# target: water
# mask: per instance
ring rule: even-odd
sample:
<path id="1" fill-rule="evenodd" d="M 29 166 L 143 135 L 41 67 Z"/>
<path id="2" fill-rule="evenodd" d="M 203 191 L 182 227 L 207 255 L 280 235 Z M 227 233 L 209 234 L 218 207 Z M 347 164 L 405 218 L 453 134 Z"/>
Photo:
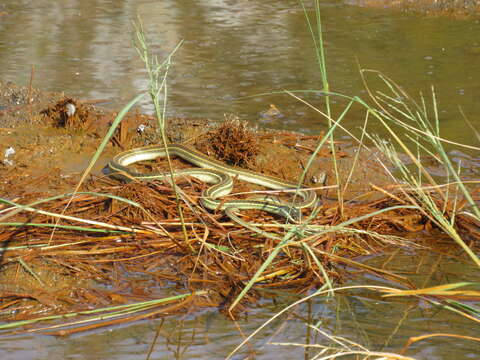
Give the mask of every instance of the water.
<path id="1" fill-rule="evenodd" d="M 273 358 L 283 360 L 305 358 L 305 349 L 291 344 L 316 344 L 336 346 L 321 334 L 307 327 L 311 325 L 328 334 L 349 339 L 373 351 L 400 351 L 410 337 L 436 333 L 449 333 L 478 337 L 478 328 L 475 323 L 449 311 L 412 297 L 383 298 L 381 293 L 362 289 L 340 292 L 335 298 L 319 297 L 302 304 L 271 322 L 250 341 L 250 346 L 244 346 L 232 359 L 245 359 L 255 351 L 255 359 L 268 360 Z M 160 320 L 150 320 L 104 330 L 92 331 L 64 338 L 23 335 L 12 338 L 0 338 L 0 353 L 2 360 L 34 359 L 38 360 L 62 358 L 69 359 L 145 359 L 157 332 L 159 335 L 154 347 L 151 359 L 224 359 L 243 339 L 237 327 L 241 328 L 244 335 L 249 335 L 285 306 L 299 299 L 296 294 L 277 297 L 275 303 L 266 298 L 235 323 L 218 314 L 216 308 L 167 318 L 163 324 Z M 480 277 L 478 268 L 462 263 L 457 259 L 449 259 L 440 253 L 432 255 L 431 251 L 395 252 L 363 259 L 369 265 L 379 267 L 386 266 L 409 278 L 417 287 L 426 287 L 456 281 L 471 281 Z M 476 342 L 438 337 L 417 342 L 411 345 L 406 355 L 419 359 L 478 359 L 479 348 Z M 370 275 L 354 277 L 344 285 L 367 284 L 381 286 L 391 286 L 388 282 Z M 313 355 L 319 350 L 311 349 L 309 355 Z M 413 255 L 417 261 L 411 262 Z"/>
<path id="2" fill-rule="evenodd" d="M 169 83 L 169 114 L 184 117 L 198 117 L 222 120 L 225 113 L 236 113 L 243 119 L 269 127 L 292 129 L 313 133 L 325 128 L 326 121 L 316 113 L 288 95 L 274 95 L 235 100 L 242 97 L 290 89 L 321 89 L 321 83 L 310 36 L 306 27 L 303 13 L 296 0 L 265 2 L 214 0 L 199 2 L 188 0 L 142 1 L 69 0 L 54 4 L 46 0 L 34 1 L 11 1 L 3 5 L 4 14 L 0 19 L 0 62 L 2 78 L 28 85 L 31 65 L 35 65 L 35 85 L 46 90 L 63 91 L 81 99 L 110 99 L 112 108 L 118 108 L 147 87 L 146 75 L 142 64 L 131 45 L 132 22 L 138 13 L 142 18 L 153 48 L 163 58 L 183 38 L 184 44 L 175 56 Z M 450 139 L 471 144 L 475 142 L 474 135 L 464 123 L 457 108 L 461 107 L 474 126 L 479 124 L 480 103 L 477 98 L 480 88 L 476 77 L 479 72 L 480 26 L 478 21 L 423 18 L 380 10 L 349 6 L 339 1 L 326 1 L 322 5 L 328 71 L 331 90 L 367 98 L 358 70 L 357 60 L 361 67 L 378 70 L 389 76 L 417 98 L 420 91 L 429 96 L 431 86 L 435 85 L 443 131 Z M 352 128 L 359 127 L 365 114 L 358 108 L 352 111 L 345 124 Z M 281 110 L 282 116 L 271 118 L 262 116 L 262 111 L 268 110 L 271 103 Z M 322 107 L 321 95 L 305 96 L 314 105 Z M 338 103 L 335 109 L 338 113 L 344 105 L 342 101 L 333 99 Z M 145 99 L 144 110 L 149 111 L 150 107 Z"/>
<path id="3" fill-rule="evenodd" d="M 232 113 L 259 125 L 314 133 L 325 128 L 325 119 L 286 94 L 237 99 L 242 97 L 288 89 L 321 89 L 320 78 L 304 16 L 296 0 L 278 0 L 273 2 L 216 0 L 202 1 L 65 0 L 60 2 L 16 0 L 4 2 L 0 9 L 0 34 L 0 77 L 21 84 L 29 83 L 31 65 L 35 66 L 34 85 L 45 90 L 61 91 L 81 99 L 109 99 L 111 107 L 117 109 L 147 87 L 146 75 L 141 62 L 130 44 L 132 33 L 131 21 L 139 14 L 155 50 L 161 57 L 166 56 L 182 38 L 184 43 L 176 55 L 170 75 L 168 110 L 170 115 L 222 120 L 225 113 Z M 396 81 L 414 96 L 420 91 L 428 94 L 431 85 L 435 85 L 443 132 L 452 140 L 474 144 L 474 135 L 464 124 L 458 111 L 460 105 L 474 126 L 480 125 L 479 83 L 480 23 L 476 21 L 420 18 L 410 15 L 348 6 L 340 1 L 322 2 L 330 90 L 367 98 L 356 65 L 381 71 Z M 409 336 L 437 332 L 455 332 L 476 336 L 471 322 L 409 299 L 393 302 L 365 293 L 331 299 L 320 299 L 298 310 L 297 314 L 276 322 L 252 342 L 257 359 L 287 359 L 304 357 L 304 350 L 294 346 L 282 347 L 267 344 L 275 333 L 272 341 L 305 343 L 306 339 L 305 315 L 313 324 L 320 320 L 322 329 L 360 342 L 373 350 L 401 348 Z M 145 358 L 160 321 L 149 321 L 103 331 L 92 332 L 64 339 L 42 336 L 26 336 L 0 340 L 1 359 L 53 359 L 61 355 L 67 359 L 92 359 L 105 358 L 132 359 Z M 242 340 L 235 325 L 214 310 L 167 320 L 162 330 L 152 358 L 223 358 Z M 442 339 L 413 344 L 411 355 L 431 359 L 475 357 L 474 343 Z M 265 300 L 260 308 L 252 310 L 240 325 L 247 335 L 282 307 Z M 361 124 L 363 112 L 357 107 L 346 122 L 352 129 Z M 433 278 L 431 285 L 456 281 L 467 271 L 463 268 L 446 279 Z M 267 117 L 261 114 L 273 104 L 281 111 L 281 116 Z M 322 105 L 322 95 L 315 93 L 305 97 L 315 105 Z M 411 262 L 407 255 L 398 266 L 404 270 Z M 344 103 L 335 99 L 335 111 L 340 111 Z M 236 359 L 249 355 L 247 346 Z M 142 103 L 144 111 L 151 111 L 148 101 Z"/>

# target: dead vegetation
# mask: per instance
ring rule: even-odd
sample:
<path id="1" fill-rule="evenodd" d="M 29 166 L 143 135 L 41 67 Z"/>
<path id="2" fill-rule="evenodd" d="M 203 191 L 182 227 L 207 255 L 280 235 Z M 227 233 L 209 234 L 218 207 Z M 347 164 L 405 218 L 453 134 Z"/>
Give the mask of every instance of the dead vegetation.
<path id="1" fill-rule="evenodd" d="M 196 146 L 205 153 L 218 159 L 230 165 L 245 167 L 252 167 L 256 165 L 256 156 L 260 153 L 259 144 L 259 139 L 257 134 L 245 121 L 241 121 L 235 117 L 230 117 L 211 130 L 206 132 L 202 137 L 197 139 Z"/>
<path id="2" fill-rule="evenodd" d="M 47 320 L 56 315 L 81 316 L 82 321 L 57 325 L 60 329 L 34 326 L 23 329 L 62 335 L 123 322 L 194 311 L 201 307 L 215 307 L 235 317 L 260 297 L 263 289 L 285 289 L 303 295 L 329 282 L 340 283 L 348 274 L 344 266 L 376 274 L 411 287 L 408 279 L 385 270 L 368 267 L 354 261 L 355 257 L 377 253 L 389 246 L 429 246 L 422 239 L 427 232 L 445 243 L 449 241 L 428 215 L 412 207 L 407 188 L 391 183 L 385 170 L 377 165 L 370 149 L 352 152 L 350 144 L 337 143 L 336 158 L 340 170 L 349 181 L 342 185 L 346 202 L 340 205 L 333 196 L 336 192 L 330 176 L 325 188 L 315 183 L 314 178 L 321 171 L 331 172 L 332 155 L 328 149 L 319 153 L 307 177 L 307 183 L 315 186 L 322 203 L 313 217 L 306 221 L 312 210 L 304 210 L 304 223 L 292 230 L 292 225 L 261 211 L 242 211 L 242 218 L 277 236 L 279 241 L 263 237 L 230 221 L 222 212 L 211 213 L 199 206 L 199 199 L 206 185 L 193 179 L 179 179 L 182 196 L 183 225 L 180 218 L 174 192 L 169 184 L 160 182 L 122 184 L 101 176 L 92 177 L 79 194 L 49 197 L 38 189 L 40 185 L 58 189 L 54 183 L 64 175 L 62 170 L 44 169 L 42 176 L 22 176 L 29 168 L 25 162 L 24 168 L 3 166 L 0 171 L 1 194 L 0 213 L 0 320 L 10 322 Z M 291 180 L 297 180 L 319 137 L 285 132 L 255 131 L 239 120 L 233 118 L 218 126 L 205 130 L 205 126 L 181 126 L 176 121 L 177 131 L 184 130 L 178 137 L 195 143 L 198 148 L 220 160 Z M 93 134 L 88 119 L 108 118 L 74 99 L 63 98 L 41 107 L 53 126 Z M 156 139 L 151 132 L 139 131 L 140 124 L 149 124 L 148 117 L 136 114 L 123 123 L 112 140 L 115 150 L 148 144 Z M 480 224 L 460 211 L 467 205 L 461 201 L 446 203 L 440 197 L 436 200 L 448 217 L 456 216 L 456 226 L 473 249 L 478 246 Z M 254 287 L 231 312 L 229 306 L 275 250 L 278 254 L 257 279 Z M 144 163 L 144 171 L 166 169 L 165 161 Z M 234 193 L 252 192 L 252 186 L 237 182 Z M 77 179 L 73 176 L 62 180 L 64 188 L 73 189 Z M 174 286 L 182 295 L 165 298 L 165 289 Z M 72 117 L 68 113 L 69 102 L 77 108 Z M 352 153 L 360 158 L 361 167 L 352 162 Z M 290 230 L 294 231 L 286 244 L 281 241 Z M 175 168 L 188 165 L 176 159 L 173 164 Z"/>
<path id="3" fill-rule="evenodd" d="M 188 237 L 186 242 L 179 217 L 174 193 L 169 185 L 159 182 L 120 184 L 104 178 L 93 178 L 85 189 L 88 193 L 77 194 L 63 214 L 70 197 L 59 198 L 34 206 L 35 210 L 24 211 L 10 217 L 9 205 L 4 205 L 0 213 L 3 222 L 0 237 L 2 248 L 2 269 L 0 283 L 2 320 L 15 321 L 49 315 L 156 299 L 163 296 L 162 287 L 175 284 L 189 294 L 188 301 L 184 298 L 168 302 L 147 311 L 148 316 L 163 316 L 212 305 L 224 312 L 279 243 L 272 240 L 264 238 L 230 221 L 222 212 L 209 213 L 197 204 L 205 184 L 186 179 L 179 182 L 186 201 L 181 204 Z M 255 286 L 235 309 L 234 316 L 258 298 L 262 289 L 282 288 L 301 294 L 322 286 L 326 280 L 321 271 L 326 271 L 329 280 L 338 283 L 346 276 L 343 265 L 374 273 L 410 286 L 407 279 L 381 269 L 365 268 L 353 261 L 355 257 L 379 252 L 387 246 L 422 246 L 421 237 L 415 242 L 410 243 L 398 237 L 404 233 L 421 232 L 435 233 L 442 238 L 441 233 L 428 217 L 414 209 L 400 208 L 380 213 L 384 209 L 404 205 L 401 192 L 392 187 L 383 189 L 383 198 L 374 201 L 353 203 L 342 209 L 335 201 L 326 199 L 314 218 L 304 230 L 300 226 L 292 241 L 282 248 L 280 253 L 257 281 Z M 260 225 L 265 230 L 282 238 L 286 232 L 283 222 L 267 214 L 255 211 L 242 212 L 243 219 Z M 474 247 L 480 235 L 477 224 L 466 216 L 459 216 L 456 223 L 470 239 L 470 245 Z M 80 325 L 68 330 L 62 329 L 63 334 L 89 329 L 91 325 Z M 121 317 L 122 321 L 138 320 L 138 315 Z M 27 204 L 27 197 L 15 199 L 16 203 Z M 96 326 L 110 325 L 108 321 Z M 242 186 L 235 191 L 246 190 Z"/>
<path id="4" fill-rule="evenodd" d="M 190 301 L 177 301 L 174 309 L 155 308 L 157 316 L 193 310 L 196 306 L 213 306 L 225 310 L 278 244 L 231 222 L 221 213 L 210 214 L 197 205 L 203 185 L 191 182 L 181 185 L 185 195 L 191 202 L 181 204 L 188 233 L 188 244 L 184 238 L 173 191 L 164 184 L 156 182 L 147 183 L 115 184 L 94 178 L 88 185 L 90 193 L 117 194 L 133 202 L 128 204 L 120 200 L 88 194 L 76 195 L 60 222 L 52 214 L 61 214 L 67 203 L 68 197 L 50 201 L 34 207 L 44 213 L 29 211 L 8 219 L 10 225 L 3 223 L 0 239 L 3 246 L 0 285 L 2 319 L 12 321 L 55 314 L 156 299 L 162 296 L 161 288 L 175 283 L 194 298 L 196 293 L 204 294 Z M 380 269 L 365 268 L 351 260 L 358 256 L 375 253 L 390 245 L 414 246 L 425 245 L 420 242 L 409 243 L 396 237 L 404 232 L 421 232 L 440 233 L 428 218 L 411 209 L 398 209 L 354 222 L 353 226 L 334 229 L 341 224 L 402 203 L 392 197 L 372 202 L 348 206 L 340 216 L 338 204 L 333 202 L 324 204 L 310 226 L 325 227 L 326 231 L 299 232 L 264 272 L 253 290 L 236 309 L 236 313 L 255 300 L 262 288 L 281 288 L 303 294 L 324 284 L 326 279 L 322 276 L 320 266 L 327 272 L 330 281 L 340 282 L 345 275 L 341 265 L 347 265 L 401 282 L 408 287 L 408 280 Z M 268 215 L 252 211 L 243 214 L 245 220 L 266 225 L 265 230 L 282 237 L 285 230 Z M 480 235 L 477 231 L 468 230 L 480 226 L 467 217 L 457 218 L 457 225 L 469 234 L 471 247 L 475 247 Z M 306 247 L 312 250 L 320 264 L 316 264 Z M 85 220 L 96 222 L 89 225 Z"/>

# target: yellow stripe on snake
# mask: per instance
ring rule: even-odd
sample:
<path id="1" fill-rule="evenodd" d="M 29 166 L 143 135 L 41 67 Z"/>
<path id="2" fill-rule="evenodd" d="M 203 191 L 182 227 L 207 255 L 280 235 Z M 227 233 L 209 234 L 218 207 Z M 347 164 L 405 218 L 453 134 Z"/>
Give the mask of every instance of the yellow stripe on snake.
<path id="1" fill-rule="evenodd" d="M 206 208 L 212 210 L 223 210 L 229 218 L 248 229 L 269 237 L 270 234 L 239 218 L 234 212 L 240 209 L 257 209 L 280 215 L 290 220 L 296 220 L 300 215 L 300 209 L 311 207 L 316 203 L 317 197 L 315 191 L 306 189 L 297 189 L 297 184 L 284 181 L 280 179 L 243 169 L 232 167 L 208 157 L 202 153 L 179 144 L 170 144 L 166 147 L 159 145 L 153 145 L 129 150 L 117 154 L 109 163 L 106 169 L 109 176 L 119 180 L 129 182 L 133 180 L 149 181 L 158 179 L 170 181 L 171 177 L 170 172 L 158 173 L 139 173 L 127 167 L 137 162 L 144 161 L 167 156 L 167 151 L 170 156 L 177 156 L 186 161 L 199 167 L 178 170 L 174 170 L 173 177 L 188 175 L 213 185 L 202 192 L 200 202 Z M 232 176 L 244 181 L 266 187 L 275 190 L 291 190 L 303 200 L 288 203 L 281 200 L 277 197 L 252 198 L 223 201 L 219 199 L 232 191 L 233 185 Z"/>

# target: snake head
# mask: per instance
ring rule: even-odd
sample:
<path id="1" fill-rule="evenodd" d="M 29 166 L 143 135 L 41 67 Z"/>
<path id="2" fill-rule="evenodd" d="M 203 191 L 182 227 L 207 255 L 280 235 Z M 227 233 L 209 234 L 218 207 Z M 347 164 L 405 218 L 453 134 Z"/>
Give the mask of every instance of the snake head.
<path id="1" fill-rule="evenodd" d="M 290 221 L 294 221 L 295 222 L 299 220 L 301 215 L 301 213 L 299 209 L 284 205 L 286 206 L 278 206 L 278 214 L 284 217 Z"/>

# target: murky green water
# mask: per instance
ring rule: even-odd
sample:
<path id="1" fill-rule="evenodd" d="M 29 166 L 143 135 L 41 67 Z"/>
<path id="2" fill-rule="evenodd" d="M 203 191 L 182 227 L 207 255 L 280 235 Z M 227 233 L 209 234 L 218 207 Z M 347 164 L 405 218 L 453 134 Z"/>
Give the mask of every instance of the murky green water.
<path id="1" fill-rule="evenodd" d="M 212 0 L 208 1 L 174 0 L 150 1 L 67 0 L 59 2 L 18 0 L 0 4 L 0 32 L 0 77 L 21 84 L 28 84 L 31 65 L 35 66 L 35 86 L 47 90 L 62 91 L 81 99 L 110 99 L 112 107 L 118 108 L 147 87 L 143 66 L 130 45 L 132 20 L 140 13 L 155 49 L 164 57 L 182 38 L 185 42 L 175 57 L 170 79 L 169 115 L 188 117 L 206 117 L 220 121 L 227 112 L 264 126 L 314 132 L 325 128 L 325 121 L 302 104 L 287 95 L 275 95 L 235 100 L 240 97 L 286 89 L 320 89 L 320 80 L 309 34 L 305 26 L 303 14 L 296 0 L 258 1 Z M 413 94 L 427 92 L 434 84 L 439 102 L 443 132 L 452 140 L 474 144 L 474 136 L 461 120 L 458 110 L 459 105 L 474 125 L 480 125 L 480 85 L 478 78 L 480 71 L 480 25 L 478 21 L 431 19 L 348 6 L 339 1 L 325 1 L 322 6 L 330 84 L 333 91 L 366 97 L 359 75 L 356 59 L 364 67 L 382 71 Z M 409 336 L 435 332 L 454 332 L 479 336 L 473 324 L 448 313 L 410 300 L 390 302 L 371 295 L 321 299 L 270 326 L 252 343 L 258 359 L 288 359 L 304 357 L 304 350 L 294 346 L 278 347 L 267 342 L 306 342 L 305 316 L 326 331 L 357 341 L 373 350 L 400 349 Z M 39 336 L 0 340 L 1 359 L 107 359 L 144 359 L 160 322 L 154 321 L 63 339 Z M 242 340 L 234 324 L 213 312 L 194 314 L 168 321 L 163 328 L 152 358 L 159 359 L 221 359 Z M 443 339 L 415 344 L 409 354 L 423 359 L 474 358 L 476 351 L 474 344 L 456 340 L 453 346 Z M 264 307 L 252 311 L 240 324 L 247 335 L 281 307 L 265 301 Z M 364 113 L 355 109 L 347 121 L 350 127 L 360 126 Z M 281 112 L 281 116 L 267 118 L 261 114 L 273 103 Z M 449 277 L 432 279 L 432 285 L 461 279 L 460 271 Z M 321 104 L 322 97 L 317 93 L 306 98 L 314 104 Z M 407 255 L 399 264 L 399 270 L 410 263 Z M 246 347 L 237 360 L 249 354 Z M 337 101 L 335 109 L 340 110 L 343 102 Z M 147 112 L 150 108 L 146 102 L 142 105 Z M 320 337 L 309 341 L 324 341 Z"/>
<path id="2" fill-rule="evenodd" d="M 28 84 L 31 65 L 35 65 L 35 85 L 44 89 L 62 91 L 83 99 L 110 99 L 116 109 L 145 88 L 147 84 L 142 64 L 130 44 L 132 32 L 131 22 L 137 14 L 141 15 L 152 43 L 160 55 L 166 55 L 182 38 L 185 42 L 176 56 L 170 79 L 169 114 L 187 117 L 206 117 L 220 121 L 225 113 L 234 113 L 245 119 L 267 126 L 313 132 L 324 128 L 325 121 L 306 106 L 286 95 L 251 98 L 240 101 L 233 100 L 240 97 L 286 89 L 321 89 L 320 79 L 303 13 L 296 0 L 281 0 L 272 2 L 213 0 L 200 3 L 190 0 L 139 1 L 73 0 L 53 3 L 47 0 L 6 2 L 2 9 L 8 13 L 0 18 L 0 77 L 22 84 Z M 479 77 L 480 69 L 480 22 L 474 21 L 423 18 L 380 10 L 349 6 L 340 1 L 323 1 L 322 11 L 331 90 L 367 98 L 361 82 L 356 61 L 363 67 L 382 71 L 415 96 L 420 92 L 429 93 L 431 84 L 435 86 L 439 104 L 443 133 L 453 140 L 474 143 L 472 132 L 464 125 L 458 110 L 461 105 L 472 124 L 480 125 Z M 269 104 L 276 104 L 283 116 L 272 118 L 264 117 L 261 113 L 269 108 Z M 348 120 L 350 128 L 359 125 L 363 118 L 363 111 L 353 111 Z M 307 97 L 313 104 L 321 106 L 320 95 Z"/>

